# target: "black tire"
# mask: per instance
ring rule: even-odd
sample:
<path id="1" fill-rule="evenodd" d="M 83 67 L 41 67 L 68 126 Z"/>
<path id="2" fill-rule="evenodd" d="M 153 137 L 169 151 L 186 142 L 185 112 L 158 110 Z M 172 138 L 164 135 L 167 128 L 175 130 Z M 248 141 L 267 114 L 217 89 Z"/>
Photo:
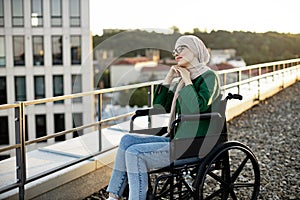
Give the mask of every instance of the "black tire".
<path id="1" fill-rule="evenodd" d="M 201 165 L 194 185 L 196 189 L 195 194 L 195 199 L 205 200 L 212 199 L 220 199 L 224 200 L 231 199 L 233 200 L 238 199 L 243 199 L 256 200 L 258 197 L 260 185 L 260 172 L 257 160 L 251 150 L 243 144 L 239 142 L 228 142 L 221 144 L 208 154 Z"/>

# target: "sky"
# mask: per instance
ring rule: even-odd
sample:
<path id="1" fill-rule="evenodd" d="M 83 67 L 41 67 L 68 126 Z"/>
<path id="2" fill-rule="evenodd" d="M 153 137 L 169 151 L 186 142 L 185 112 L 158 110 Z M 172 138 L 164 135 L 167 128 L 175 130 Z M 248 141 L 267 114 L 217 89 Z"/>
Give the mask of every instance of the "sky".
<path id="1" fill-rule="evenodd" d="M 149 0 L 145 1 L 141 0 L 90 0 L 90 27 L 93 35 L 101 35 L 104 29 L 143 29 L 154 30 L 162 32 L 170 32 L 172 26 L 178 27 L 181 33 L 192 32 L 194 28 L 198 28 L 202 31 L 222 30 L 233 31 L 240 31 L 261 32 L 274 31 L 282 33 L 300 33 L 300 14 L 299 10 L 300 0 L 204 0 Z"/>

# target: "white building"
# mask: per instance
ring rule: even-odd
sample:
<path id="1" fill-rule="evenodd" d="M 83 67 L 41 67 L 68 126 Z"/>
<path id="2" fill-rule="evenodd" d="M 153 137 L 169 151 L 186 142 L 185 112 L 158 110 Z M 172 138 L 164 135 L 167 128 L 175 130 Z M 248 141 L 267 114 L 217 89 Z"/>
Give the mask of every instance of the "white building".
<path id="1" fill-rule="evenodd" d="M 226 63 L 231 65 L 234 67 L 242 67 L 246 66 L 246 62 L 240 57 L 236 57 L 236 50 L 234 49 L 214 49 L 210 50 L 211 57 L 210 62 L 212 64 L 217 64 Z"/>
<path id="2" fill-rule="evenodd" d="M 89 91 L 93 90 L 93 80 L 90 25 L 89 20 L 89 0 L 0 0 L 0 104 L 6 104 L 64 95 L 74 93 Z M 93 118 L 93 107 L 92 98 L 88 97 L 84 98 L 32 106 L 26 107 L 26 132 L 29 140 L 91 122 Z M 13 108 L 8 110 L 0 110 L 0 146 L 5 146 L 11 144 L 15 144 L 14 112 Z M 58 138 L 48 140 L 47 143 L 38 143 L 41 145 L 74 137 L 79 133 L 74 133 Z"/>

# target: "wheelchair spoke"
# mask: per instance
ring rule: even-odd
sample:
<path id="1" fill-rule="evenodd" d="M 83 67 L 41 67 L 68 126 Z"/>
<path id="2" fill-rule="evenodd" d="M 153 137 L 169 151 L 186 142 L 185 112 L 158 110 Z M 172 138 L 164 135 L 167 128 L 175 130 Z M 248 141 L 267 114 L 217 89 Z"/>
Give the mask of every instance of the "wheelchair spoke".
<path id="1" fill-rule="evenodd" d="M 248 160 L 249 160 L 249 156 L 247 156 L 243 161 L 236 171 L 234 173 L 232 176 L 231 180 L 232 182 L 236 181 L 236 180 L 241 172 L 245 166 Z"/>
<path id="2" fill-rule="evenodd" d="M 230 196 L 231 196 L 233 200 L 237 200 L 237 197 L 234 191 L 235 190 L 231 190 L 230 192 Z"/>
<path id="3" fill-rule="evenodd" d="M 222 192 L 224 191 L 224 188 L 220 188 L 220 189 L 216 191 L 212 194 L 204 198 L 205 200 L 209 200 L 215 198 L 215 197 L 219 197 Z"/>
<path id="4" fill-rule="evenodd" d="M 228 184 L 226 183 L 225 182 L 221 177 L 216 174 L 212 172 L 209 172 L 208 175 L 209 175 L 214 179 L 220 183 L 223 184 Z"/>

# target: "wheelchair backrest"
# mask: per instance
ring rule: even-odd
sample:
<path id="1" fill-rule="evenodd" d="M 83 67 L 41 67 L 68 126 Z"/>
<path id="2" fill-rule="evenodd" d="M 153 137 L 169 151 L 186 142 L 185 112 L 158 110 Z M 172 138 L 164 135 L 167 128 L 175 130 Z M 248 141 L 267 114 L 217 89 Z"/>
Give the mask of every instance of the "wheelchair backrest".
<path id="1" fill-rule="evenodd" d="M 192 138 L 171 138 L 171 143 L 170 147 L 171 155 L 171 161 L 195 157 L 203 158 L 217 145 L 224 142 L 228 141 L 227 132 L 226 113 L 227 100 L 234 99 L 242 99 L 242 95 L 233 95 L 229 93 L 225 99 L 218 98 L 217 107 L 218 108 L 213 110 L 217 111 L 218 117 L 215 112 L 209 114 L 215 116 L 208 119 L 210 122 L 210 126 L 212 127 L 205 136 L 200 136 Z M 188 119 L 189 116 L 179 116 L 184 119 Z M 176 134 L 176 129 L 174 127 L 172 135 Z M 185 121 L 181 119 L 177 121 L 179 122 Z"/>

